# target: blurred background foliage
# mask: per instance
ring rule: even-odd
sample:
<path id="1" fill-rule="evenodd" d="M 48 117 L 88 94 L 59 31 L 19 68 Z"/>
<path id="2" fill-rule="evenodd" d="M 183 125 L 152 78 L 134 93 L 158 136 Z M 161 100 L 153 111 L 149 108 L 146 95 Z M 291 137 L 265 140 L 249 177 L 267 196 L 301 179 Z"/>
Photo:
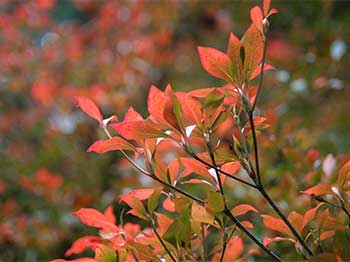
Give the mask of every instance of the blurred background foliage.
<path id="1" fill-rule="evenodd" d="M 170 82 L 176 91 L 223 85 L 220 81 L 206 74 L 200 65 L 196 47 L 202 45 L 225 50 L 230 31 L 241 37 L 250 23 L 249 9 L 260 1 L 183 1 L 177 0 L 157 1 L 57 0 L 0 0 L 0 261 L 45 261 L 62 256 L 72 241 L 88 231 L 70 213 L 82 207 L 95 207 L 101 210 L 134 187 L 151 186 L 151 182 L 135 173 L 117 153 L 98 155 L 86 153 L 86 149 L 96 138 L 103 138 L 95 123 L 76 108 L 75 94 L 91 97 L 100 106 L 106 117 L 116 113 L 120 118 L 131 104 L 146 116 L 146 97 L 150 83 L 162 88 Z M 261 136 L 261 142 L 264 174 L 273 194 L 283 209 L 298 209 L 297 193 L 313 181 L 322 167 L 334 168 L 349 153 L 350 143 L 350 15 L 350 2 L 325 0 L 315 1 L 294 0 L 290 1 L 271 1 L 281 13 L 272 17 L 268 48 L 268 62 L 276 67 L 276 71 L 267 73 L 258 110 L 268 118 L 270 129 Z M 239 202 L 253 202 L 255 195 L 237 186 L 233 192 Z M 313 147 L 320 151 L 312 165 L 304 159 Z"/>

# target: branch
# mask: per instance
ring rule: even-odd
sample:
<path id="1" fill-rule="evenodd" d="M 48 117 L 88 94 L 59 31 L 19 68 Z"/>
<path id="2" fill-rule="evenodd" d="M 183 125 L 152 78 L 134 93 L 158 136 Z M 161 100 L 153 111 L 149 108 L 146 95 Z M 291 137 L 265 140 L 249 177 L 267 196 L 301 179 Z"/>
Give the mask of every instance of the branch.
<path id="1" fill-rule="evenodd" d="M 274 252 L 269 249 L 249 231 L 231 212 L 227 207 L 225 207 L 224 214 L 229 217 L 234 224 L 242 231 L 267 254 L 277 261 L 282 261 Z M 128 157 L 129 162 L 141 173 L 149 177 L 167 187 L 195 201 L 203 207 L 206 203 L 201 199 L 181 189 L 167 183 L 162 180 L 154 175 L 148 172 L 137 166 L 137 164 L 132 160 Z M 213 167 L 217 171 L 222 171 L 197 157 L 196 159 L 209 166 Z M 109 132 L 105 126 L 102 127 L 108 137 L 112 138 Z M 255 188 L 257 188 L 256 186 L 247 182 L 243 180 L 245 184 L 248 184 Z M 124 155 L 128 156 L 124 151 Z M 226 173 L 230 176 L 230 174 Z M 231 176 L 234 178 L 236 177 Z"/>
<path id="2" fill-rule="evenodd" d="M 156 226 L 153 218 L 151 214 L 149 215 L 151 222 L 152 228 L 157 238 L 173 262 L 176 262 L 176 260 L 170 251 L 161 237 L 158 232 L 156 228 Z"/>
<path id="3" fill-rule="evenodd" d="M 202 163 L 208 167 L 213 168 L 215 171 L 219 172 L 224 175 L 242 183 L 249 186 L 250 187 L 257 189 L 259 188 L 255 185 L 244 180 L 234 176 L 216 167 L 202 159 L 195 154 L 193 153 L 191 154 L 190 154 L 193 158 Z"/>

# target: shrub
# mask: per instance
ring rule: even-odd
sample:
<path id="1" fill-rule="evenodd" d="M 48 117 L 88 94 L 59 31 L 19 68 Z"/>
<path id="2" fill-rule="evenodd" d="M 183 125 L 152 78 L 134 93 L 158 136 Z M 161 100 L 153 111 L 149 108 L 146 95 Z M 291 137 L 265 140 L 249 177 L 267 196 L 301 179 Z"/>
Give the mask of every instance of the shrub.
<path id="1" fill-rule="evenodd" d="M 262 9 L 257 6 L 252 8 L 250 14 L 252 22 L 241 40 L 231 33 L 226 53 L 207 47 L 198 47 L 202 67 L 210 74 L 227 82 L 223 87 L 199 89 L 187 92 L 175 92 L 169 84 L 163 92 L 153 85 L 150 89 L 148 99 L 149 117 L 145 119 L 130 106 L 122 122 L 115 116 L 104 118 L 94 102 L 84 97 L 77 97 L 78 104 L 85 113 L 96 120 L 107 136 L 106 140 L 98 140 L 89 147 L 88 152 L 104 153 L 118 150 L 140 174 L 148 177 L 156 182 L 157 187 L 136 189 L 120 197 L 120 201 L 128 206 L 128 213 L 138 218 L 141 224 L 124 223 L 122 218 L 117 222 L 112 206 L 108 207 L 103 213 L 91 208 L 83 208 L 73 214 L 85 224 L 99 229 L 99 236 L 85 236 L 75 241 L 65 255 L 79 254 L 89 247 L 95 252 L 95 258 L 81 258 L 74 261 L 228 261 L 243 260 L 250 256 L 260 257 L 282 262 L 282 257 L 315 261 L 340 261 L 349 259 L 349 230 L 350 216 L 349 195 L 350 163 L 346 157 L 341 160 L 341 167 L 337 176 L 333 175 L 336 168 L 334 160 L 325 160 L 323 167 L 324 178 L 315 172 L 306 177 L 308 181 L 318 181 L 315 185 L 300 192 L 304 213 L 290 210 L 287 217 L 266 189 L 266 177 L 261 168 L 258 141 L 269 126 L 265 118 L 257 113 L 256 106 L 263 85 L 264 71 L 274 68 L 265 62 L 270 15 L 277 13 L 276 9 L 270 9 L 270 0 L 265 0 Z M 253 192 L 256 205 L 245 202 L 237 203 L 233 190 L 237 189 L 236 183 Z M 305 166 L 313 166 L 319 157 L 317 150 L 310 150 L 305 157 Z M 271 216 L 266 206 L 260 204 L 260 200 L 264 200 L 275 214 Z M 273 246 L 285 245 L 275 253 Z M 256 224 L 261 217 L 263 227 Z M 112 136 L 111 130 L 117 134 Z"/>

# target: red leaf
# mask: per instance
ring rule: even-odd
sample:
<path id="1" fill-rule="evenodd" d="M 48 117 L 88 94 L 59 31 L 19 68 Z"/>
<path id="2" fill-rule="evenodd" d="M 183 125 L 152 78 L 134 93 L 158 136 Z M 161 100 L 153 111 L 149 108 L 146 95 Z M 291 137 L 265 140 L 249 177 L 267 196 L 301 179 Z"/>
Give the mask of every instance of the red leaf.
<path id="1" fill-rule="evenodd" d="M 227 245 L 227 249 L 224 256 L 223 261 L 226 262 L 234 261 L 239 258 L 243 251 L 243 242 L 241 238 L 237 236 L 235 236 L 229 241 Z"/>
<path id="2" fill-rule="evenodd" d="M 182 164 L 185 168 L 185 171 L 184 171 L 182 176 L 185 177 L 191 174 L 192 173 L 198 174 L 199 175 L 210 180 L 210 181 L 215 182 L 212 177 L 207 168 L 207 167 L 198 161 L 192 158 L 181 158 L 180 160 Z"/>
<path id="3" fill-rule="evenodd" d="M 95 236 L 84 236 L 86 237 L 82 237 L 74 241 L 71 247 L 65 252 L 65 256 L 69 256 L 73 254 L 79 254 L 86 250 L 86 249 L 90 248 L 93 250 L 95 250 L 96 246 L 102 242 L 100 238 Z"/>
<path id="4" fill-rule="evenodd" d="M 317 210 L 325 203 L 319 203 L 317 206 L 309 210 L 304 214 L 303 219 L 303 223 L 302 228 L 304 228 L 309 222 L 311 220 L 315 217 Z"/>
<path id="5" fill-rule="evenodd" d="M 251 25 L 246 32 L 243 37 L 241 41 L 244 48 L 245 57 L 244 62 L 244 67 L 243 65 L 245 75 L 248 80 L 251 76 L 256 69 L 257 66 L 261 63 L 263 52 L 263 48 L 264 42 L 262 37 L 262 33 L 257 29 L 255 25 Z"/>
<path id="6" fill-rule="evenodd" d="M 143 219 L 147 220 L 146 211 L 142 202 L 141 201 L 146 197 L 145 195 L 141 195 L 138 199 L 137 192 L 132 193 L 132 190 L 131 192 L 127 194 L 120 197 L 120 200 L 124 202 L 130 207 L 133 208 L 127 213 L 129 213 L 142 219 Z M 148 193 L 147 196 L 149 196 Z"/>
<path id="7" fill-rule="evenodd" d="M 105 209 L 104 214 L 109 221 L 114 224 L 116 223 L 116 218 L 114 214 L 113 206 L 109 206 Z"/>
<path id="8" fill-rule="evenodd" d="M 172 223 L 173 221 L 173 219 L 161 213 L 154 212 L 157 218 L 157 221 L 159 232 L 161 235 L 164 234 Z M 175 212 L 175 209 L 174 210 Z"/>
<path id="9" fill-rule="evenodd" d="M 100 140 L 95 142 L 88 148 L 87 152 L 95 152 L 100 154 L 111 151 L 120 150 L 127 150 L 135 152 L 136 148 L 131 144 L 125 140 L 119 137 L 113 137 L 113 138 L 105 140 Z"/>
<path id="10" fill-rule="evenodd" d="M 163 204 L 163 208 L 168 211 L 171 212 L 175 212 L 175 203 L 168 197 L 164 200 Z"/>
<path id="11" fill-rule="evenodd" d="M 129 196 L 132 196 L 141 201 L 148 199 L 152 194 L 153 194 L 154 190 L 153 188 L 145 188 L 141 189 L 135 189 L 126 194 L 122 195 L 121 198 L 122 201 Z"/>
<path id="12" fill-rule="evenodd" d="M 231 62 L 229 58 L 226 54 L 219 51 L 213 48 L 199 47 L 198 46 L 198 50 L 200 58 L 201 63 L 204 69 L 210 74 L 220 79 L 225 80 L 232 83 L 232 79 L 230 75 L 230 67 L 232 66 Z"/>
<path id="13" fill-rule="evenodd" d="M 245 214 L 250 211 L 258 213 L 258 210 L 252 206 L 247 204 L 242 204 L 237 206 L 232 209 L 232 212 L 234 216 L 240 216 Z"/>
<path id="14" fill-rule="evenodd" d="M 333 230 L 327 230 L 329 231 L 325 231 L 320 234 L 320 237 L 319 237 L 321 241 L 329 238 L 334 236 L 335 235 L 335 231 Z"/>
<path id="15" fill-rule="evenodd" d="M 164 112 L 166 104 L 167 98 L 167 97 L 163 92 L 153 85 L 152 85 L 149 92 L 148 99 L 148 110 L 151 116 L 155 117 L 155 118 L 160 120 L 164 120 Z"/>
<path id="16" fill-rule="evenodd" d="M 326 184 L 319 184 L 315 186 L 310 188 L 305 191 L 301 191 L 304 193 L 310 195 L 320 195 L 329 194 L 333 194 L 333 192 L 330 185 Z"/>
<path id="17" fill-rule="evenodd" d="M 250 15 L 254 25 L 257 27 L 260 32 L 263 32 L 263 14 L 261 8 L 257 6 L 256 6 L 252 8 L 250 12 Z"/>
<path id="18" fill-rule="evenodd" d="M 120 135 L 129 140 L 136 140 L 149 138 L 153 138 L 166 137 L 165 133 L 159 129 L 158 129 L 156 124 L 149 120 L 144 120 L 140 121 L 123 121 L 123 122 L 112 125 L 112 126 Z"/>
<path id="19" fill-rule="evenodd" d="M 294 211 L 293 211 L 289 214 L 288 219 L 297 231 L 300 235 L 303 229 L 303 216 L 298 213 Z"/>
<path id="20" fill-rule="evenodd" d="M 339 172 L 338 178 L 337 181 L 337 186 L 340 191 L 349 180 L 350 178 L 350 161 L 343 166 Z"/>
<path id="21" fill-rule="evenodd" d="M 133 107 L 130 107 L 126 113 L 124 117 L 124 121 L 136 121 L 143 120 L 142 116 L 137 112 L 135 111 Z"/>
<path id="22" fill-rule="evenodd" d="M 238 172 L 241 168 L 241 164 L 237 161 L 233 162 L 225 163 L 221 168 L 221 170 L 232 175 L 233 175 Z"/>
<path id="23" fill-rule="evenodd" d="M 99 228 L 108 231 L 116 233 L 120 232 L 119 231 L 117 227 L 114 223 L 111 223 L 110 219 L 100 212 L 94 209 L 90 208 L 83 208 L 78 211 L 73 213 L 73 215 L 79 217 L 82 223 L 83 223 L 89 226 Z"/>
<path id="24" fill-rule="evenodd" d="M 264 0 L 263 5 L 264 16 L 266 17 L 268 14 L 270 8 L 271 0 Z"/>
<path id="25" fill-rule="evenodd" d="M 258 76 L 260 75 L 261 71 L 261 65 L 259 65 L 259 66 L 255 68 L 255 69 L 250 77 L 250 80 L 252 80 Z M 268 70 L 276 70 L 274 69 L 276 68 L 271 65 L 265 63 L 264 66 L 263 70 L 264 72 Z"/>
<path id="26" fill-rule="evenodd" d="M 295 240 L 294 240 L 290 238 L 281 237 L 277 237 L 273 238 L 265 237 L 263 241 L 263 243 L 266 247 L 267 246 L 273 242 L 286 241 L 290 241 L 294 243 L 295 243 Z"/>
<path id="27" fill-rule="evenodd" d="M 229 44 L 228 42 L 227 52 L 226 52 L 229 58 L 231 59 L 233 71 L 233 77 L 235 84 L 240 85 L 242 82 L 242 72 L 243 68 L 240 51 L 241 51 L 241 43 L 239 39 L 232 33 L 230 33 Z"/>
<path id="28" fill-rule="evenodd" d="M 98 122 L 102 122 L 103 120 L 103 118 L 100 112 L 100 111 L 96 105 L 93 101 L 87 98 L 79 96 L 77 96 L 76 99 L 80 108 L 87 114 L 91 117 L 98 121 Z"/>
<path id="29" fill-rule="evenodd" d="M 263 222 L 266 227 L 275 231 L 281 232 L 286 234 L 290 236 L 292 236 L 292 234 L 287 226 L 283 221 L 282 219 L 276 218 L 269 215 L 261 215 L 262 219 L 263 217 Z"/>

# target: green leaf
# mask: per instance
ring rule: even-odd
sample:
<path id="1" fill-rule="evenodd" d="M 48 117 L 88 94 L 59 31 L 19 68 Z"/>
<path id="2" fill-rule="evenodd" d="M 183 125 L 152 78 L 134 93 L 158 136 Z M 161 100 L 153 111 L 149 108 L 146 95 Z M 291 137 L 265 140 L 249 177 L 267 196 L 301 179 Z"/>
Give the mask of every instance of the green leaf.
<path id="1" fill-rule="evenodd" d="M 101 245 L 96 248 L 95 254 L 95 258 L 97 262 L 115 262 L 116 260 L 116 254 L 113 248 L 110 247 L 106 245 Z"/>
<path id="2" fill-rule="evenodd" d="M 162 189 L 163 188 L 156 188 L 152 194 L 149 198 L 147 204 L 148 213 L 151 214 L 152 214 L 157 207 L 159 203 L 160 193 L 161 195 Z"/>
<path id="3" fill-rule="evenodd" d="M 216 215 L 221 213 L 223 212 L 225 208 L 225 204 L 223 196 L 218 192 L 214 192 L 212 191 L 208 193 L 208 196 L 206 201 L 205 206 Z"/>
<path id="4" fill-rule="evenodd" d="M 202 223 L 213 225 L 215 225 L 215 219 L 213 214 L 211 213 L 204 207 L 195 203 L 192 206 L 191 212 L 192 220 Z"/>

